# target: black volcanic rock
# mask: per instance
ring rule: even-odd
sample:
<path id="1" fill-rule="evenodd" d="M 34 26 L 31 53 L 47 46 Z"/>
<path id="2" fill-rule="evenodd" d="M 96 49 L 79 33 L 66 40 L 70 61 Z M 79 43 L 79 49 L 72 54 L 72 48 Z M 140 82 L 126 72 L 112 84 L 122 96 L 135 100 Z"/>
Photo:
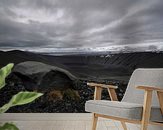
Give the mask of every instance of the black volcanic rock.
<path id="1" fill-rule="evenodd" d="M 33 102 L 32 103 L 20 106 L 13 107 L 8 110 L 7 112 L 12 113 L 53 113 L 60 112 L 58 113 L 77 112 L 81 112 L 81 113 L 85 112 L 85 102 L 89 100 L 93 100 L 94 90 L 94 88 L 90 87 L 87 86 L 87 81 L 82 81 L 82 80 L 78 82 L 78 88 L 77 90 L 80 97 L 78 100 L 64 96 L 62 100 L 49 100 L 49 92 L 45 92 L 44 95 L 39 98 Z M 2 89 L 0 91 L 0 100 L 1 98 L 0 106 L 4 105 L 6 103 L 10 100 L 12 96 L 20 91 L 24 91 L 26 90 L 19 78 L 12 74 L 8 77 L 6 86 Z M 122 83 L 118 83 L 120 84 L 114 84 L 119 86 L 116 92 L 119 100 L 121 100 L 124 94 L 126 86 L 126 84 Z M 102 92 L 102 99 L 105 100 L 110 100 L 110 98 L 107 89 L 104 89 Z M 104 83 L 110 84 L 113 84 L 113 82 L 108 81 Z M 12 81 L 18 82 L 15 84 L 11 84 Z M 15 78 L 12 77 L 14 76 Z"/>
<path id="2" fill-rule="evenodd" d="M 13 70 L 13 73 L 19 77 L 23 82 L 26 88 L 26 89 L 31 90 L 39 90 L 43 91 L 57 90 L 63 90 L 71 88 L 73 88 L 73 82 L 76 78 L 76 77 L 66 70 L 53 66 L 48 65 L 43 63 L 31 61 L 27 61 L 27 62 L 20 63 L 15 66 Z"/>
<path id="3" fill-rule="evenodd" d="M 27 104 L 23 106 L 19 106 L 11 108 L 8 112 L 63 112 L 84 112 L 84 105 L 87 100 L 93 99 L 94 89 L 87 86 L 87 82 L 96 82 L 108 84 L 112 84 L 118 86 L 116 92 L 120 101 L 123 98 L 126 88 L 128 80 L 132 73 L 136 68 L 163 68 L 163 53 L 153 52 L 143 52 L 127 53 L 107 54 L 107 52 L 102 54 L 95 54 L 91 55 L 87 54 L 83 55 L 67 55 L 55 56 L 45 55 L 28 52 L 18 51 L 14 51 L 6 52 L 0 51 L 0 65 L 1 67 L 11 62 L 15 63 L 14 71 L 8 78 L 6 86 L 2 89 L 0 91 L 1 106 L 8 102 L 11 97 L 15 94 L 20 91 L 24 91 L 28 90 L 33 91 L 44 91 L 44 95 L 35 101 L 30 104 Z M 110 99 L 107 90 L 104 90 L 102 94 L 102 99 Z M 80 80 L 79 81 L 74 78 L 76 76 Z M 54 97 L 57 97 L 57 100 L 54 100 Z M 38 61 L 36 62 L 30 62 L 32 61 Z"/>

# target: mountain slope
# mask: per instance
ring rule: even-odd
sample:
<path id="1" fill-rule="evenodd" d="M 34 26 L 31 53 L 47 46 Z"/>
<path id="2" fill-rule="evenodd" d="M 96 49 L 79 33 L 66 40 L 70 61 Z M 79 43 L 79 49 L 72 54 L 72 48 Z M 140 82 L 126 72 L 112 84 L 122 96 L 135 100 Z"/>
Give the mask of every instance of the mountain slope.
<path id="1" fill-rule="evenodd" d="M 108 54 L 101 54 L 87 55 L 89 54 L 81 55 L 71 55 L 55 56 L 45 55 L 28 52 L 25 52 L 16 50 L 14 51 L 10 51 L 6 52 L 0 51 L 0 65 L 1 67 L 7 64 L 8 63 L 12 62 L 16 64 L 26 61 L 36 61 L 40 62 L 59 67 L 65 69 L 69 71 L 76 76 L 81 79 L 88 80 L 96 80 L 96 81 L 108 79 L 119 80 L 123 80 L 128 81 L 129 78 L 133 71 L 137 68 L 163 68 L 163 53 L 151 52 L 140 52 L 130 53 Z"/>

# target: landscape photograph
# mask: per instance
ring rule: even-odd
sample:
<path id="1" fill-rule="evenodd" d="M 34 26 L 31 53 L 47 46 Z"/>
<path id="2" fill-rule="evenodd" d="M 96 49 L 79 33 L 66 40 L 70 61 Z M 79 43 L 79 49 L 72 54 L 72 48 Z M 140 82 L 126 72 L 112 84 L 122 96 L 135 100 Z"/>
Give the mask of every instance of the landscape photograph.
<path id="1" fill-rule="evenodd" d="M 138 69 L 159 69 L 163 68 L 163 4 L 162 0 L 138 0 L 134 1 L 128 0 L 0 0 L 0 66 L 1 70 L 0 83 L 0 106 L 1 106 L 0 113 L 13 114 L 19 113 L 36 114 L 40 113 L 81 114 L 91 112 L 86 110 L 86 101 L 97 99 L 96 87 L 103 86 L 104 88 L 100 95 L 100 99 L 107 100 L 114 100 L 107 85 L 116 86 L 115 94 L 117 95 L 117 101 L 122 102 L 132 75 Z M 27 92 L 35 94 L 35 97 L 26 100 L 12 106 L 9 102 L 19 99 L 13 96 L 22 92 L 27 93 Z M 103 130 L 109 130 L 113 129 L 109 125 L 106 129 L 98 129 Z M 29 95 L 23 95 L 19 98 L 28 98 Z M 72 130 L 68 129 L 56 128 L 55 130 Z M 10 130 L 3 127 L 1 130 Z M 95 130 L 96 127 L 93 127 L 89 130 Z M 29 130 L 37 130 L 34 127 Z M 53 130 L 48 127 L 47 130 Z M 3 121 L 2 116 L 0 122 Z M 154 130 L 153 126 L 150 130 Z M 18 129 L 10 129 L 13 130 L 20 130 Z M 21 130 L 28 130 L 23 128 Z M 81 130 L 87 130 L 83 128 Z M 124 130 L 126 130 L 123 125 Z M 132 130 L 137 130 L 132 128 Z M 148 130 L 144 128 L 143 130 Z"/>

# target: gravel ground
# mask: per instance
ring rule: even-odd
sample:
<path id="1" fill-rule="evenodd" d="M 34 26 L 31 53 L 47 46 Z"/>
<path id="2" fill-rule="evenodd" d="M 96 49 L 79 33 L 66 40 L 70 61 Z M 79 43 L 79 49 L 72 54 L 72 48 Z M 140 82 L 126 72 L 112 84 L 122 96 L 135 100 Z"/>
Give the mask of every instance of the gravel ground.
<path id="1" fill-rule="evenodd" d="M 88 100 L 93 99 L 94 89 L 87 86 L 87 81 L 79 81 L 74 84 L 74 87 L 78 93 L 80 97 L 79 99 L 72 99 L 64 95 L 62 100 L 50 100 L 48 92 L 45 92 L 44 95 L 33 102 L 32 103 L 21 106 L 17 106 L 9 109 L 7 112 L 16 113 L 80 113 L 85 112 L 84 105 L 85 107 L 85 102 Z M 10 100 L 13 95 L 21 91 L 25 91 L 26 90 L 22 81 L 16 77 L 8 78 L 6 82 L 7 82 L 5 87 L 4 88 L 0 90 L 0 100 L 1 98 L 0 106 L 4 105 L 6 103 Z M 118 89 L 116 91 L 119 100 L 121 100 L 124 94 L 126 87 L 126 83 L 115 81 L 107 81 L 104 83 L 110 83 L 116 85 L 118 85 Z M 104 89 L 102 93 L 102 99 L 106 99 L 109 100 L 110 98 L 108 94 L 107 90 Z"/>

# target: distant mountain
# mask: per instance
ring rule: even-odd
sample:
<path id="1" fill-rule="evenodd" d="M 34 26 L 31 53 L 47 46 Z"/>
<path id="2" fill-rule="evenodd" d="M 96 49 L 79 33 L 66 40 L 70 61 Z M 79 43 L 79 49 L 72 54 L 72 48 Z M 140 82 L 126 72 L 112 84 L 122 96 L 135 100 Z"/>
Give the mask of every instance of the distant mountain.
<path id="1" fill-rule="evenodd" d="M 16 64 L 27 61 L 36 61 L 44 63 L 51 65 L 57 66 L 60 67 L 65 68 L 65 66 L 64 66 L 60 64 L 59 64 L 53 60 L 49 59 L 51 57 L 49 56 L 45 56 L 43 55 L 30 52 L 28 52 L 17 50 L 13 50 L 11 51 L 0 51 L 0 67 L 1 67 L 9 63 L 13 63 Z"/>
<path id="2" fill-rule="evenodd" d="M 156 52 L 138 52 L 118 53 L 114 54 L 105 52 L 106 53 L 99 54 L 99 53 L 79 55 L 64 55 L 56 56 L 39 54 L 30 52 L 27 52 L 16 50 L 12 51 L 5 52 L 1 51 L 0 52 L 0 67 L 12 62 L 13 63 L 17 64 L 21 62 L 28 61 L 36 61 L 59 67 L 65 69 L 69 71 L 76 76 L 81 79 L 98 80 L 112 79 L 115 80 L 123 80 L 128 81 L 129 78 L 132 72 L 137 68 L 163 68 L 163 54 L 161 51 L 160 53 Z"/>

